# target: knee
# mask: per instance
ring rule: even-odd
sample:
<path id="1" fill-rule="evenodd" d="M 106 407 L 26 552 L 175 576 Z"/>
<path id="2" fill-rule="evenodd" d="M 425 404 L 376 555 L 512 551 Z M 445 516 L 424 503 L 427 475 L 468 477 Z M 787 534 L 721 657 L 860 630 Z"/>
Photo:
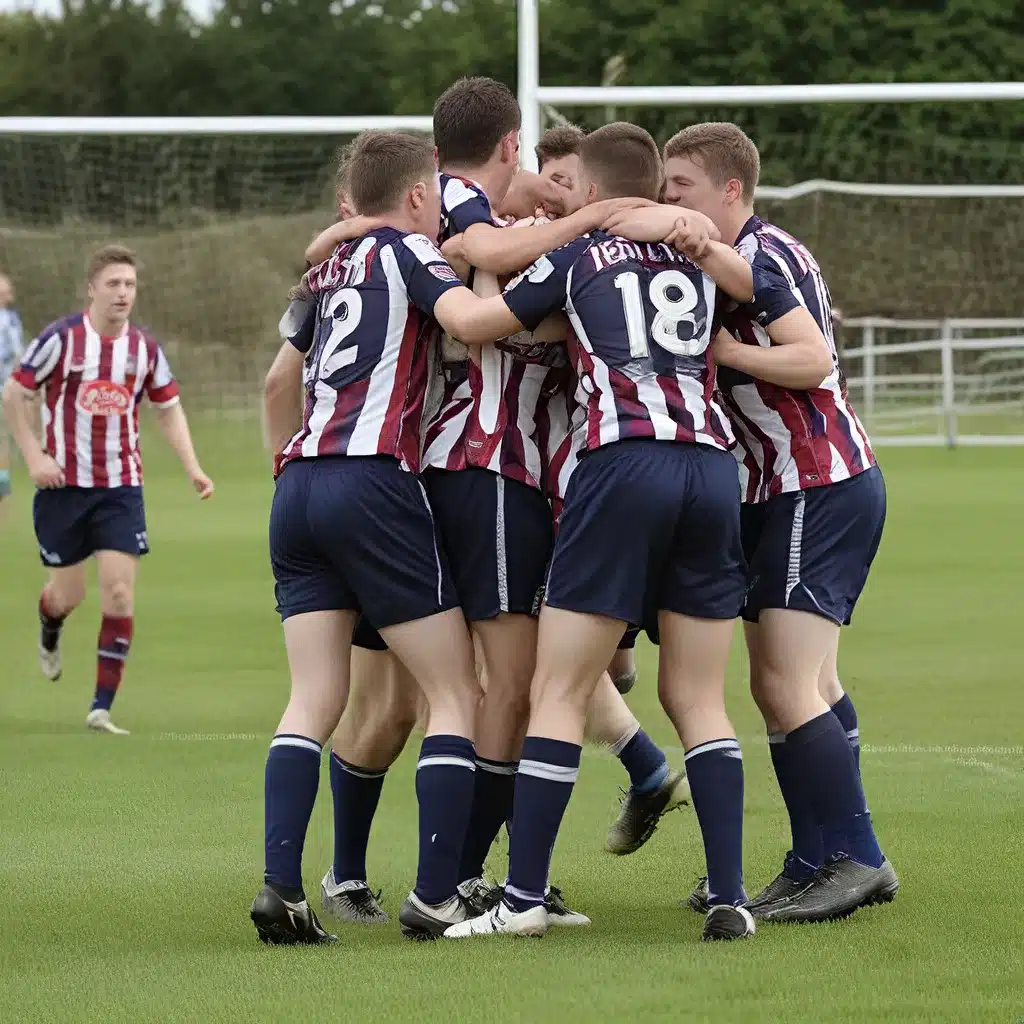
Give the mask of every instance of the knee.
<path id="1" fill-rule="evenodd" d="M 382 719 L 378 732 L 387 733 L 399 753 L 403 747 L 409 736 L 415 727 L 418 719 L 418 692 L 415 688 L 410 689 L 397 686 L 391 689 L 382 705 L 381 712 Z"/>
<path id="2" fill-rule="evenodd" d="M 584 680 L 570 675 L 550 673 L 539 668 L 533 677 L 529 691 L 528 707 L 532 710 L 544 704 L 555 704 L 578 707 L 584 715 L 597 680 Z"/>
<path id="3" fill-rule="evenodd" d="M 119 580 L 108 583 L 104 586 L 102 592 L 103 611 L 107 614 L 122 617 L 130 616 L 133 612 L 133 586 L 130 581 Z"/>
<path id="4" fill-rule="evenodd" d="M 84 601 L 86 595 L 84 579 L 71 581 L 62 581 L 58 583 L 49 583 L 46 588 L 46 598 L 47 610 L 58 615 L 65 616 L 69 614 Z"/>

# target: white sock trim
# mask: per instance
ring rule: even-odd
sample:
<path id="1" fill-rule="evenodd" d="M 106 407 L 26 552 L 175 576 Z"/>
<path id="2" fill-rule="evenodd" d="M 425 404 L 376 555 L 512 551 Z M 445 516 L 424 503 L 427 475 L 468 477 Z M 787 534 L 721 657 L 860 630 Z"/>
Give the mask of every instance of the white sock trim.
<path id="1" fill-rule="evenodd" d="M 452 766 L 466 768 L 471 771 L 475 771 L 475 762 L 466 758 L 453 755 L 432 755 L 420 758 L 417 764 L 417 771 L 425 767 L 438 766 Z"/>
<path id="2" fill-rule="evenodd" d="M 322 750 L 321 745 L 314 740 L 304 737 L 292 735 L 281 735 L 273 738 L 270 744 L 271 749 L 281 746 L 291 746 L 312 751 L 319 756 Z"/>
<path id="3" fill-rule="evenodd" d="M 639 722 L 635 722 L 615 742 L 610 745 L 610 751 L 617 757 L 621 754 L 626 745 L 639 733 L 641 727 Z"/>

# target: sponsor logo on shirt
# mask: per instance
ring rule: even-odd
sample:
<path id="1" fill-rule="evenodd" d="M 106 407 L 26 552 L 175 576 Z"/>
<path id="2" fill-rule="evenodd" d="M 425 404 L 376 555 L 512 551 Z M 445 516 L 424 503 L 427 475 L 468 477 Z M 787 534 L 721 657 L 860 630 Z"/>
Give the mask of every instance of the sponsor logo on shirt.
<path id="1" fill-rule="evenodd" d="M 427 268 L 430 273 L 441 281 L 450 282 L 455 282 L 460 280 L 456 272 L 447 264 L 436 263 L 428 266 Z"/>
<path id="2" fill-rule="evenodd" d="M 113 382 L 100 380 L 89 382 L 81 387 L 78 393 L 76 403 L 78 409 L 86 415 L 104 417 L 126 416 L 130 406 L 131 394 L 125 386 Z"/>

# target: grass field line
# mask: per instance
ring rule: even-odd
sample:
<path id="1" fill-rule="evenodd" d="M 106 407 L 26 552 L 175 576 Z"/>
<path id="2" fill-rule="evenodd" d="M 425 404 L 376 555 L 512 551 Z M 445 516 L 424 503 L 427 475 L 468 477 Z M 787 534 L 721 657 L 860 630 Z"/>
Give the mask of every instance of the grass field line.
<path id="1" fill-rule="evenodd" d="M 1024 758 L 1024 745 L 944 744 L 897 743 L 893 744 L 861 744 L 861 753 L 868 755 L 939 755 L 963 767 L 987 767 L 986 762 L 970 760 L 975 757 L 995 757 Z M 136 733 L 130 741 L 177 742 L 269 742 L 270 734 L 246 732 L 196 732 L 170 731 L 152 734 Z M 767 741 L 764 735 L 740 737 L 742 745 L 765 745 Z M 668 754 L 681 755 L 685 752 L 683 747 L 669 745 L 662 748 Z M 74 738 L 96 740 L 85 732 L 62 735 L 62 739 Z M 605 748 L 588 746 L 587 750 L 595 750 L 608 756 L 613 756 Z"/>

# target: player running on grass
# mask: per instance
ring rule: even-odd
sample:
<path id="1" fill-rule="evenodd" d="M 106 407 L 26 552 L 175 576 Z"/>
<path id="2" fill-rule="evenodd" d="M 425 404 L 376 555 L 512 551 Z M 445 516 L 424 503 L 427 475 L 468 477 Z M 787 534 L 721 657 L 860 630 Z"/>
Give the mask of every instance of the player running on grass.
<path id="1" fill-rule="evenodd" d="M 700 210 L 715 222 L 724 242 L 735 246 L 750 264 L 754 299 L 729 313 L 713 346 L 724 403 L 739 441 L 743 543 L 749 566 L 749 586 L 743 611 L 753 694 L 766 722 L 773 764 L 790 818 L 793 846 L 778 877 L 749 904 L 756 916 L 772 920 L 814 921 L 844 916 L 860 906 L 893 899 L 899 883 L 874 834 L 858 769 L 859 735 L 853 704 L 839 685 L 836 664 L 841 625 L 848 624 L 880 542 L 885 516 L 885 486 L 866 434 L 850 404 L 835 348 L 830 293 L 812 254 L 792 236 L 757 217 L 752 209 L 760 162 L 755 144 L 733 123 L 708 123 L 689 126 L 666 143 L 667 202 Z M 690 903 L 701 910 L 706 898 L 699 886 Z M 632 227 L 622 218 L 619 229 L 628 235 Z M 657 211 L 645 211 L 645 221 L 658 217 Z"/>
<path id="2" fill-rule="evenodd" d="M 2 393 L 9 424 L 37 490 L 34 501 L 35 532 L 48 579 L 38 602 L 41 625 L 39 652 L 42 673 L 53 681 L 61 676 L 60 637 L 66 619 L 85 597 L 85 560 L 96 557 L 102 614 L 98 643 L 96 690 L 85 725 L 100 732 L 126 734 L 111 721 L 110 710 L 122 679 L 134 629 L 134 590 L 139 558 L 149 551 L 143 498 L 138 416 L 139 403 L 144 396 L 154 405 L 159 428 L 179 458 L 200 499 L 209 498 L 215 488 L 197 460 L 176 382 L 159 344 L 145 331 L 129 322 L 137 290 L 136 254 L 117 244 L 98 249 L 87 262 L 89 308 L 49 325 L 29 346 Z M 43 390 L 43 445 L 31 423 L 34 398 Z"/>
<path id="3" fill-rule="evenodd" d="M 742 881 L 742 759 L 724 704 L 725 671 L 734 621 L 742 604 L 745 574 L 739 532 L 739 494 L 729 426 L 714 397 L 715 375 L 709 351 L 716 291 L 714 282 L 668 245 L 642 247 L 597 231 L 539 259 L 494 302 L 506 306 L 507 333 L 536 327 L 550 314 L 565 308 L 573 328 L 570 346 L 579 381 L 576 395 L 588 414 L 580 437 L 586 451 L 569 482 L 542 608 L 529 725 L 516 784 L 509 873 L 502 902 L 491 912 L 447 929 L 450 938 L 501 933 L 541 935 L 550 927 L 543 894 L 553 846 L 578 772 L 587 702 L 610 659 L 627 623 L 640 622 L 661 633 L 660 696 L 683 741 L 694 804 L 702 829 L 715 898 L 705 925 L 705 938 L 737 938 L 754 933 Z M 657 198 L 663 180 L 660 155 L 648 132 L 620 122 L 595 131 L 582 144 L 582 174 L 590 201 L 623 194 Z"/>

